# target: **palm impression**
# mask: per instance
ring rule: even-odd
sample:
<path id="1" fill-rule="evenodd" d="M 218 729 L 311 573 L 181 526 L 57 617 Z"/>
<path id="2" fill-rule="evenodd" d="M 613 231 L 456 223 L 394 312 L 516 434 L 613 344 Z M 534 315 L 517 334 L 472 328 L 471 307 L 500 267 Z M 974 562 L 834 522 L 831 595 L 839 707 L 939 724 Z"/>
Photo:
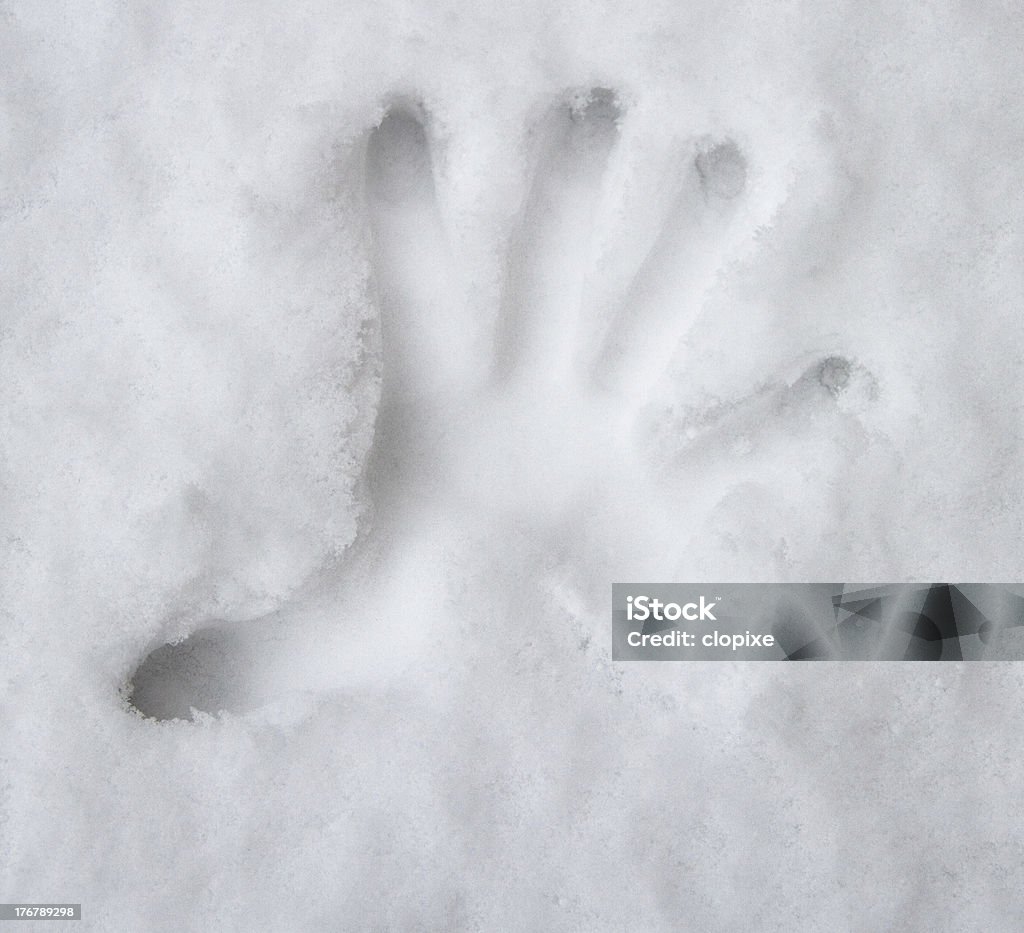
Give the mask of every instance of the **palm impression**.
<path id="1" fill-rule="evenodd" d="M 544 616 L 542 595 L 560 594 L 553 618 L 568 624 L 582 653 L 602 651 L 610 581 L 673 573 L 673 565 L 653 559 L 686 521 L 691 500 L 722 502 L 729 490 L 755 489 L 764 472 L 788 473 L 779 449 L 815 443 L 815 437 L 860 431 L 853 397 L 870 397 L 874 382 L 857 364 L 837 352 L 802 349 L 742 397 L 668 406 L 656 404 L 657 386 L 701 315 L 708 292 L 755 250 L 757 233 L 778 207 L 781 196 L 750 198 L 753 167 L 741 144 L 729 138 L 683 137 L 659 170 L 666 179 L 647 209 L 657 224 L 631 225 L 628 214 L 629 174 L 621 170 L 625 109 L 610 91 L 571 93 L 534 126 L 535 170 L 507 247 L 501 301 L 492 317 L 472 311 L 438 197 L 429 122 L 417 104 L 397 102 L 365 140 L 365 188 L 378 306 L 382 380 L 373 446 L 364 470 L 369 507 L 356 540 L 338 566 L 329 566 L 275 613 L 246 623 L 209 623 L 178 644 L 159 646 L 134 671 L 129 702 L 157 719 L 189 718 L 193 711 L 242 713 L 296 692 L 379 688 L 482 635 L 487 626 L 528 625 Z"/>

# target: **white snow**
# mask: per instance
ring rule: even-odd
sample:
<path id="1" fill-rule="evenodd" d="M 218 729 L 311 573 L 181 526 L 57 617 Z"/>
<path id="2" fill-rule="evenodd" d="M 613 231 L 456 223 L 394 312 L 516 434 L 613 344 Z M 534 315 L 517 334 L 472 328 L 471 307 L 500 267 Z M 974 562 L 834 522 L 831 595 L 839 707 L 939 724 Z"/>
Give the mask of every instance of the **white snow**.
<path id="1" fill-rule="evenodd" d="M 79 4 L 18 0 L 0 6 L 0 902 L 82 902 L 81 930 L 1016 930 L 1023 906 L 1019 670 L 1014 664 L 612 664 L 609 607 L 612 580 L 1020 580 L 1024 147 L 1020 12 L 1012 3 L 802 4 L 448 2 Z"/>

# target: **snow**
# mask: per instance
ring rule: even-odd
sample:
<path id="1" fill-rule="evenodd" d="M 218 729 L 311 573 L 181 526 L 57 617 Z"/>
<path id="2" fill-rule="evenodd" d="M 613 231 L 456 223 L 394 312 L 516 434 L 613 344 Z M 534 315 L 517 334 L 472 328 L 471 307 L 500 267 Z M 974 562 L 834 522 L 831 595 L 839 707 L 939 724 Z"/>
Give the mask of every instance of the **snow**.
<path id="1" fill-rule="evenodd" d="M 75 5 L 39 0 L 0 4 L 0 819 L 2 902 L 82 902 L 82 930 L 625 930 L 1015 930 L 1021 912 L 1020 669 L 1014 664 L 613 664 L 609 657 L 613 580 L 1020 580 L 1024 122 L 1019 61 L 1024 22 L 1013 4 L 660 4 L 506 2 Z"/>

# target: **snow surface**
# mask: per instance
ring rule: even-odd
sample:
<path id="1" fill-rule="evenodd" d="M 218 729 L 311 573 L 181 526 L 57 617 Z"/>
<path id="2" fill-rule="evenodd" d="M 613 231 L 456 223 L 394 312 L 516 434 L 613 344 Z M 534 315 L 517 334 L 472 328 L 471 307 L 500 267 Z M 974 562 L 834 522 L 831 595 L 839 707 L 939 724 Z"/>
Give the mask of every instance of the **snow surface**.
<path id="1" fill-rule="evenodd" d="M 612 580 L 1020 580 L 1023 319 L 1024 19 L 1015 3 L 836 4 L 436 2 L 79 4 L 0 2 L 0 690 L 0 901 L 83 902 L 82 930 L 1017 930 L 1024 910 L 1020 668 L 1010 664 L 611 664 L 609 600 Z"/>

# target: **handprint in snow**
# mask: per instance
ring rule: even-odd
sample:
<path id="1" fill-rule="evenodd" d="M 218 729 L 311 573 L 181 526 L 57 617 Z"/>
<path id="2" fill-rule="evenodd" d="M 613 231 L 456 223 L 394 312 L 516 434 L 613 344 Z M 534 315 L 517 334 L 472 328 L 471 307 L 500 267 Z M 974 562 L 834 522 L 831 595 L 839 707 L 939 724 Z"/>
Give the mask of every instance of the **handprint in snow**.
<path id="1" fill-rule="evenodd" d="M 130 704 L 158 719 L 190 718 L 191 710 L 245 712 L 294 691 L 325 691 L 387 684 L 428 652 L 430 643 L 489 618 L 508 618 L 516 613 L 496 595 L 515 591 L 528 611 L 522 588 L 573 549 L 595 547 L 594 566 L 619 571 L 608 545 L 586 539 L 587 515 L 599 512 L 605 530 L 631 521 L 622 496 L 650 482 L 642 449 L 628 442 L 642 416 L 647 396 L 696 316 L 708 287 L 737 247 L 750 242 L 756 220 L 744 207 L 749 162 L 735 141 L 693 138 L 683 147 L 658 229 L 615 289 L 592 285 L 609 248 L 592 235 L 615 192 L 608 166 L 621 142 L 622 109 L 613 92 L 599 89 L 566 96 L 537 127 L 537 164 L 507 252 L 503 295 L 494 322 L 475 320 L 459 297 L 457 269 L 435 190 L 429 124 L 416 104 L 393 105 L 366 140 L 365 171 L 382 352 L 382 385 L 374 441 L 364 472 L 372 508 L 346 558 L 272 615 L 245 623 L 210 623 L 183 641 L 154 649 L 133 674 Z M 699 428 L 712 442 L 692 457 L 713 456 L 715 431 L 734 437 L 738 426 L 756 438 L 767 411 L 800 422 L 844 389 L 854 372 L 847 359 L 831 356 L 811 362 L 795 380 L 765 384 L 741 405 L 710 413 Z M 481 361 L 474 347 L 489 346 L 490 358 Z"/>

